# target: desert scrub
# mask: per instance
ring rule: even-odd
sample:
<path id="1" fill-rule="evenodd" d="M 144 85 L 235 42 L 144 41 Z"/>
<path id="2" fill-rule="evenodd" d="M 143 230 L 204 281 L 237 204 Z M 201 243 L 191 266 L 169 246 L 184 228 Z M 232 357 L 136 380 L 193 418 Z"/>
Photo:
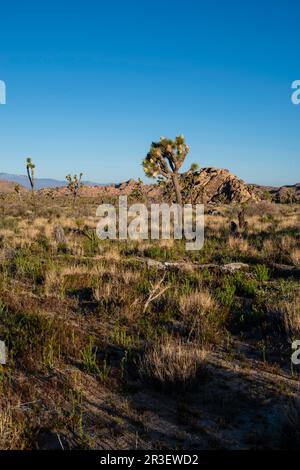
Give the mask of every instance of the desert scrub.
<path id="1" fill-rule="evenodd" d="M 270 271 L 268 267 L 263 264 L 264 265 L 259 264 L 255 265 L 253 272 L 254 271 L 255 278 L 260 282 L 266 282 L 269 280 L 270 276 Z"/>
<path id="2" fill-rule="evenodd" d="M 44 280 L 44 264 L 41 259 L 41 258 L 31 253 L 25 249 L 20 249 L 16 254 L 10 264 L 10 270 L 12 275 L 23 280 L 27 280 L 32 282 L 36 284 L 42 284 Z"/>
<path id="3" fill-rule="evenodd" d="M 0 218 L 0 230 L 2 229 L 9 230 L 16 233 L 18 230 L 18 226 L 19 222 L 17 218 L 13 217 L 2 217 L 4 218 Z"/>
<path id="4" fill-rule="evenodd" d="M 48 252 L 49 252 L 51 248 L 51 244 L 49 239 L 45 234 L 41 233 L 37 236 L 36 241 L 37 244 L 43 251 Z"/>
<path id="5" fill-rule="evenodd" d="M 71 327 L 67 328 L 65 322 L 61 319 L 55 317 L 49 318 L 42 314 L 27 312 L 15 312 L 2 305 L 2 312 L 0 320 L 0 330 L 2 338 L 6 342 L 9 352 L 9 359 L 25 361 L 28 365 L 53 368 L 55 363 L 59 362 L 62 357 L 66 358 L 71 357 L 76 358 L 79 345 L 81 341 L 81 336 L 79 331 L 75 332 Z"/>
<path id="6" fill-rule="evenodd" d="M 81 355 L 83 367 L 86 372 L 90 374 L 96 374 L 100 371 L 99 370 L 97 363 L 97 354 L 98 348 L 94 344 L 93 338 L 90 338 L 88 343 L 81 351 Z"/>
<path id="7" fill-rule="evenodd" d="M 120 346 L 128 350 L 129 350 L 134 347 L 135 341 L 133 335 L 128 332 L 126 326 L 121 324 L 118 321 L 115 325 L 113 330 L 111 334 L 111 342 L 116 345 Z"/>
<path id="8" fill-rule="evenodd" d="M 147 248 L 143 252 L 144 256 L 149 258 L 161 261 L 174 261 L 186 256 L 185 247 L 183 243 L 178 242 L 171 246 L 162 246 L 162 244 L 153 245 Z"/>
<path id="9" fill-rule="evenodd" d="M 228 308 L 230 308 L 233 304 L 235 299 L 236 287 L 236 286 L 230 277 L 225 277 L 222 282 L 221 286 L 217 287 L 216 290 L 216 295 L 218 299 L 221 304 L 222 305 Z"/>
<path id="10" fill-rule="evenodd" d="M 159 343 L 155 343 L 147 348 L 138 362 L 138 371 L 141 378 L 152 385 L 159 389 L 160 391 L 178 393 L 178 391 L 185 391 L 192 386 L 195 386 L 198 380 L 201 380 L 201 373 L 204 368 L 204 363 L 206 355 L 205 351 L 196 344 L 169 337 Z"/>
<path id="11" fill-rule="evenodd" d="M 256 295 L 258 287 L 258 282 L 254 279 L 252 279 L 244 273 L 240 272 L 237 272 L 233 277 L 233 284 L 235 285 L 236 289 L 236 295 L 238 295 L 252 298 Z"/>

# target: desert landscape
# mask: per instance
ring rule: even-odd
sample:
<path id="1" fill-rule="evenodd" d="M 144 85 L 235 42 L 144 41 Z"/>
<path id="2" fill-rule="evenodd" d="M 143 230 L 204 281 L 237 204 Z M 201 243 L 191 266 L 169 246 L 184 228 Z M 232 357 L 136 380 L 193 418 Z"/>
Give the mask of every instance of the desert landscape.
<path id="1" fill-rule="evenodd" d="M 72 466 L 91 470 L 105 464 L 134 469 L 141 465 L 197 465 L 210 470 L 214 465 L 233 469 L 260 464 L 289 466 L 289 458 L 300 446 L 300 85 L 298 52 L 300 3 L 293 0 L 214 0 L 157 0 L 17 1 L 1 2 L 0 53 L 0 467 Z"/>
<path id="2" fill-rule="evenodd" d="M 296 449 L 300 440 L 299 367 L 291 362 L 292 344 L 300 335 L 300 233 L 299 184 L 288 188 L 272 188 L 248 185 L 227 170 L 204 168 L 196 171 L 186 200 L 205 203 L 205 245 L 201 251 L 185 251 L 184 240 L 99 240 L 95 231 L 97 222 L 96 209 L 99 204 L 116 202 L 119 195 L 126 195 L 130 202 L 159 203 L 167 189 L 156 183 L 148 184 L 133 180 L 118 185 L 80 186 L 75 203 L 71 186 L 39 189 L 35 193 L 11 182 L 1 181 L 0 258 L 0 337 L 8 348 L 8 362 L 1 366 L 0 433 L 1 449 L 253 449 Z"/>

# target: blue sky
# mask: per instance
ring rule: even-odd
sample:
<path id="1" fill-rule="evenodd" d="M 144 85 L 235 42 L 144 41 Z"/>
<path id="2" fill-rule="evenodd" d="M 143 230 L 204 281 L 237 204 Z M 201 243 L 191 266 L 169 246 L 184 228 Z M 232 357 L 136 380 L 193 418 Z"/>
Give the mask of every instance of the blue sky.
<path id="1" fill-rule="evenodd" d="M 0 79 L 7 83 L 7 104 L 0 107 L 0 172 L 24 173 L 24 159 L 31 155 L 37 166 L 37 176 L 63 178 L 67 173 L 83 171 L 85 179 L 102 182 L 114 182 L 143 176 L 141 162 L 151 143 L 162 135 L 172 137 L 183 132 L 191 148 L 187 163 L 197 162 L 202 166 L 215 166 L 229 169 L 247 181 L 263 184 L 292 184 L 300 181 L 300 107 L 291 104 L 291 82 L 300 78 L 300 5 L 298 1 L 269 0 L 223 1 L 134 0 L 36 1 L 1 2 L 0 53 Z"/>

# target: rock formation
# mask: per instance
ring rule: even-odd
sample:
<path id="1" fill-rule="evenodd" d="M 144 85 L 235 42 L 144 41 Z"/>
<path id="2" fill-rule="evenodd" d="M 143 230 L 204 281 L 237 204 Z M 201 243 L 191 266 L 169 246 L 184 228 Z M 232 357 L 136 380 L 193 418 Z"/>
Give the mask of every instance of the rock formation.
<path id="1" fill-rule="evenodd" d="M 212 167 L 204 168 L 194 174 L 194 186 L 193 191 L 198 192 L 198 196 L 194 202 L 201 202 L 201 199 L 204 203 L 215 202 L 221 202 L 225 203 L 236 202 L 243 203 L 252 200 L 258 200 L 258 198 L 248 186 L 240 179 L 226 169 L 219 169 Z"/>
<path id="2" fill-rule="evenodd" d="M 236 202 L 243 203 L 252 200 L 258 200 L 258 196 L 240 179 L 226 169 L 220 169 L 209 167 L 193 173 L 193 177 L 192 192 L 197 196 L 192 199 L 194 203 L 203 203 L 216 202 L 225 203 Z M 110 197 L 116 197 L 122 195 L 132 196 L 139 194 L 149 201 L 158 202 L 164 199 L 163 190 L 158 184 L 146 184 L 130 179 L 131 180 L 116 185 L 96 186 L 85 186 L 80 190 L 79 197 L 99 197 L 103 198 Z M 67 188 L 50 188 L 40 190 L 39 193 L 53 197 L 60 196 L 68 196 Z M 185 174 L 181 177 L 185 179 Z"/>

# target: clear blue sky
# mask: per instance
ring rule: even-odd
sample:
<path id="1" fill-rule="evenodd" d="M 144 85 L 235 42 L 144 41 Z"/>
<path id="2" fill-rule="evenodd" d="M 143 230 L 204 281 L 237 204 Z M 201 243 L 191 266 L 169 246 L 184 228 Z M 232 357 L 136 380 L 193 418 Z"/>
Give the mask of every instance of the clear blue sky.
<path id="1" fill-rule="evenodd" d="M 162 135 L 171 137 L 183 132 L 191 148 L 188 164 L 196 160 L 202 166 L 214 166 L 228 168 L 247 181 L 264 184 L 286 184 L 300 181 L 300 106 L 291 105 L 291 82 L 300 78 L 300 1 L 266 0 L 256 1 L 146 0 L 24 1 L 9 0 L 1 3 L 0 50 L 0 78 L 7 84 L 7 104 L 0 107 L 0 172 L 24 173 L 24 158 L 31 155 L 37 166 L 37 176 L 63 178 L 67 173 L 83 171 L 85 179 L 102 182 L 119 181 L 143 175 L 140 163 L 151 142 Z"/>

